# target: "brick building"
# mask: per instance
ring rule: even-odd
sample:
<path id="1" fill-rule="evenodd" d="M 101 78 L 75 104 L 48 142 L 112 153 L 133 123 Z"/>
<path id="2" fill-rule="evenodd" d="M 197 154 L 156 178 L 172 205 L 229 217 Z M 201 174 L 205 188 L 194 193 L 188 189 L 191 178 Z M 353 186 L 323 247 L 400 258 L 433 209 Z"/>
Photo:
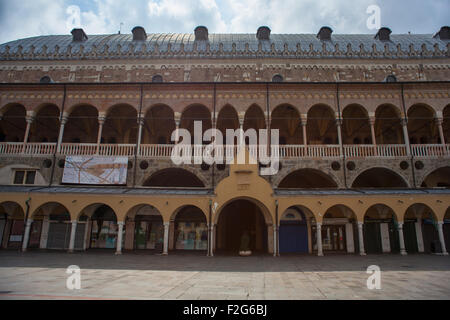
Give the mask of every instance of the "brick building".
<path id="1" fill-rule="evenodd" d="M 419 252 L 447 253 L 450 240 L 450 63 L 450 27 L 443 27 L 433 35 L 395 35 L 387 28 L 381 28 L 375 36 L 367 34 L 335 35 L 330 27 L 324 27 L 316 34 L 271 34 L 269 27 L 260 27 L 255 34 L 208 34 L 207 27 L 199 26 L 190 34 L 149 34 L 141 27 L 133 28 L 132 34 L 88 35 L 81 29 L 74 29 L 71 35 L 42 36 L 18 40 L 0 45 L 0 236 L 2 248 L 84 250 L 102 248 L 120 253 L 124 250 L 156 250 L 167 254 L 171 250 L 203 250 L 209 255 L 222 252 L 237 253 L 243 232 L 249 232 L 252 251 L 276 255 L 291 252 L 323 255 L 327 252 L 367 253 L 397 252 L 403 254 Z M 184 130 L 194 134 L 194 121 L 201 121 L 203 133 L 216 128 L 225 134 L 227 129 L 279 129 L 279 142 L 266 149 L 278 158 L 267 165 L 259 161 L 262 150 L 246 139 L 244 149 L 227 146 L 233 158 L 241 150 L 247 156 L 246 163 L 207 163 L 203 161 L 176 165 L 170 157 L 175 146 L 172 138 Z M 209 142 L 200 140 L 189 149 L 193 157 L 204 154 Z M 277 174 L 263 176 L 260 171 L 276 164 Z"/>

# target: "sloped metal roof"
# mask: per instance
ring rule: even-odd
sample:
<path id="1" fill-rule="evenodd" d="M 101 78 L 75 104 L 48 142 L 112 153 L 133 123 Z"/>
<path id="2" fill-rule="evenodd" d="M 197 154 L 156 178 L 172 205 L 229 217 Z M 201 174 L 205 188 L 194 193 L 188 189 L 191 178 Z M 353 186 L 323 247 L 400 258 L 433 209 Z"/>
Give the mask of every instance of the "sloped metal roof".
<path id="1" fill-rule="evenodd" d="M 322 41 L 313 34 L 272 34 L 269 40 L 258 40 L 255 34 L 209 34 L 209 40 L 202 40 L 196 41 L 194 34 L 166 33 L 168 34 L 148 34 L 145 41 L 133 40 L 132 34 L 89 35 L 87 40 L 79 42 L 74 42 L 71 35 L 61 35 L 39 36 L 17 40 L 0 45 L 0 60 L 30 60 L 98 59 L 112 57 L 121 59 L 141 57 L 176 57 L 180 56 L 207 57 L 212 58 L 217 57 L 240 56 L 255 57 L 259 56 L 282 57 L 353 57 L 394 57 L 398 55 L 406 58 L 411 56 L 432 57 L 448 57 L 449 40 L 441 40 L 431 34 L 405 34 L 391 35 L 390 41 L 376 40 L 373 34 L 333 34 L 330 41 Z"/>

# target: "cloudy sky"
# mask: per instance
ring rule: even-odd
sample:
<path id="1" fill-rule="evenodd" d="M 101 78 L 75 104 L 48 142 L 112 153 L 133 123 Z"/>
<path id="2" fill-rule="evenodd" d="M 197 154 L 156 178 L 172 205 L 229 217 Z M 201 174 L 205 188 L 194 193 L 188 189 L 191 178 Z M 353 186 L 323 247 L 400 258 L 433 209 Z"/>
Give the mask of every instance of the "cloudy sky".
<path id="1" fill-rule="evenodd" d="M 206 25 L 211 33 L 256 33 L 257 28 L 262 25 L 268 25 L 274 33 L 315 33 L 324 25 L 331 26 L 335 33 L 376 33 L 367 28 L 367 20 L 372 15 L 366 12 L 369 5 L 378 5 L 380 9 L 381 25 L 390 27 L 393 33 L 436 33 L 442 26 L 450 24 L 450 0 L 359 0 L 355 1 L 345 0 L 18 0 L 0 0 L 0 43 L 31 36 L 55 34 L 68 34 L 73 27 L 82 27 L 87 34 L 107 34 L 116 33 L 121 29 L 123 33 L 130 33 L 132 28 L 139 25 L 144 27 L 148 33 L 191 33 L 196 25 Z"/>

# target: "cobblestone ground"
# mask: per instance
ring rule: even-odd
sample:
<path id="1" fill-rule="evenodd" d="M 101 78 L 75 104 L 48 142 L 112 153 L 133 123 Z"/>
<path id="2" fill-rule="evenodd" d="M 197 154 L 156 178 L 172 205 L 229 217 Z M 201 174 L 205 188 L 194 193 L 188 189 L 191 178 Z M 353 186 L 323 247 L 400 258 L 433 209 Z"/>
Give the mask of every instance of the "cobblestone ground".
<path id="1" fill-rule="evenodd" d="M 207 257 L 197 254 L 174 254 L 167 256 L 130 253 L 116 256 L 111 252 L 100 252 L 92 251 L 70 254 L 62 252 L 34 252 L 20 253 L 16 251 L 0 251 L 0 299 L 266 299 L 450 299 L 450 256 L 420 255 L 370 255 L 363 257 L 355 255 L 329 255 L 322 257 L 303 255 L 284 256 L 277 258 L 269 256 L 238 257 L 226 256 Z M 71 265 L 78 265 L 81 269 L 81 290 L 67 290 L 66 285 L 67 276 L 66 268 Z M 366 284 L 369 275 L 366 271 L 369 265 L 378 265 L 381 269 L 381 290 L 368 290 Z"/>

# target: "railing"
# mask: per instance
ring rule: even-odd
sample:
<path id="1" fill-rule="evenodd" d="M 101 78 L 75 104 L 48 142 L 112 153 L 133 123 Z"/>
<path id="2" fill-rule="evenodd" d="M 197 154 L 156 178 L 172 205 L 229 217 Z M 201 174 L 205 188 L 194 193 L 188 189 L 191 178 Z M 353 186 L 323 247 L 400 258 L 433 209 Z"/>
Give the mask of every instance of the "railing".
<path id="1" fill-rule="evenodd" d="M 340 158 L 340 149 L 339 145 L 283 145 L 279 146 L 280 158 Z"/>
<path id="2" fill-rule="evenodd" d="M 397 144 L 392 145 L 344 145 L 344 153 L 347 158 L 366 158 L 370 157 L 375 158 L 392 158 L 405 157 L 408 155 L 407 150 L 405 145 Z"/>
<path id="3" fill-rule="evenodd" d="M 449 144 L 445 145 L 439 144 L 412 144 L 411 147 L 412 153 L 414 157 L 441 157 L 450 156 L 450 146 Z"/>
<path id="4" fill-rule="evenodd" d="M 97 149 L 97 145 L 94 143 L 95 144 L 81 143 L 63 143 L 61 144 L 60 153 L 62 155 L 93 155 L 95 154 Z"/>
<path id="5" fill-rule="evenodd" d="M 13 155 L 17 154 L 30 155 L 50 155 L 55 153 L 56 147 L 56 143 L 29 143 L 25 144 L 20 142 L 14 143 L 16 142 L 7 142 L 3 143 L 0 143 L 0 155 Z"/>
<path id="6" fill-rule="evenodd" d="M 307 158 L 326 159 L 339 158 L 341 154 L 339 145 L 282 145 L 278 147 L 272 146 L 271 154 L 283 159 L 296 159 Z M 100 144 L 97 152 L 97 145 L 94 143 L 62 143 L 58 154 L 63 155 L 77 155 L 124 156 L 131 157 L 135 155 L 135 144 Z M 408 156 L 408 151 L 405 145 L 401 144 L 394 145 L 343 145 L 343 151 L 346 158 L 399 158 Z M 44 155 L 53 155 L 56 151 L 56 143 L 29 143 L 25 144 L 20 142 L 2 142 L 0 145 L 0 155 L 29 155 L 33 156 Z M 415 145 L 411 145 L 412 156 L 419 158 L 450 157 L 450 144 L 446 145 L 437 144 Z M 170 158 L 175 145 L 149 144 L 144 145 L 140 145 L 138 156 L 146 158 Z M 230 160 L 238 155 L 239 146 L 227 145 L 222 149 L 216 150 L 210 155 Z M 198 146 L 184 146 L 183 154 L 190 153 L 190 157 L 201 158 L 205 152 L 206 145 Z M 248 146 L 249 152 L 252 158 L 259 159 L 262 155 L 267 156 L 267 150 L 265 146 Z"/>

